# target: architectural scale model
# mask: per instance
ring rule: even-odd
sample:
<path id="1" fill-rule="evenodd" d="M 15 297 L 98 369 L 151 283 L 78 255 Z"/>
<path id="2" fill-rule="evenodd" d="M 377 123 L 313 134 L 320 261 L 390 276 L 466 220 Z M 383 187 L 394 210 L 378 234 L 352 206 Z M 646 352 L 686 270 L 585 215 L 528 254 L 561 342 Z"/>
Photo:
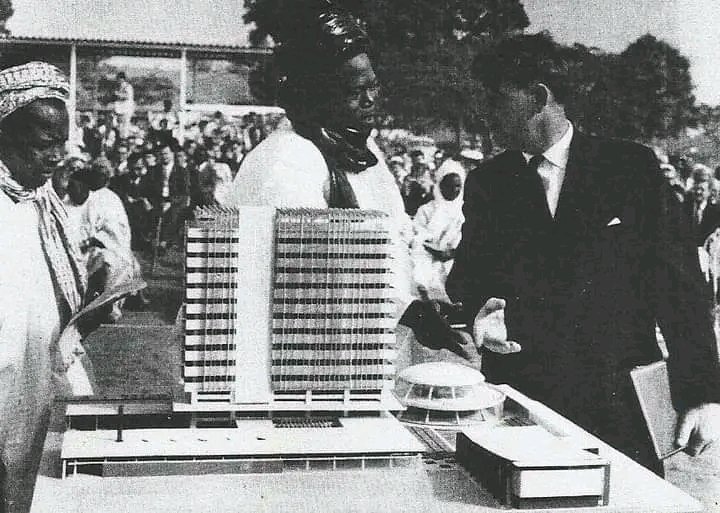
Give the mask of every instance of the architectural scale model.
<path id="1" fill-rule="evenodd" d="M 388 466 L 413 464 L 425 447 L 387 411 L 402 409 L 392 392 L 395 350 L 392 263 L 395 237 L 393 224 L 386 215 L 376 212 L 344 209 L 316 210 L 286 210 L 261 207 L 217 208 L 198 210 L 195 220 L 187 226 L 185 324 L 182 350 L 184 397 L 165 404 L 162 400 L 68 405 L 68 426 L 61 453 L 64 474 L 86 471 L 109 475 L 168 473 L 281 471 L 288 468 Z M 162 417 L 161 426 L 147 425 Z"/>

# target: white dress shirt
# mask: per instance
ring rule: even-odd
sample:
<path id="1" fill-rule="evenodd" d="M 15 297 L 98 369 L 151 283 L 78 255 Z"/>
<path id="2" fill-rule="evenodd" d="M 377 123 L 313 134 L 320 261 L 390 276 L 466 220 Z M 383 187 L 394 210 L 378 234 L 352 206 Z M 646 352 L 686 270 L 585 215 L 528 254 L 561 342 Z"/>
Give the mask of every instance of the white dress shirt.
<path id="1" fill-rule="evenodd" d="M 542 154 L 544 159 L 538 167 L 538 173 L 542 180 L 546 195 L 547 203 L 551 214 L 554 219 L 560 194 L 566 171 L 569 155 L 570 146 L 574 131 L 572 124 L 568 122 L 568 128 L 560 140 L 548 149 Z M 529 162 L 533 155 L 523 152 L 525 159 Z"/>

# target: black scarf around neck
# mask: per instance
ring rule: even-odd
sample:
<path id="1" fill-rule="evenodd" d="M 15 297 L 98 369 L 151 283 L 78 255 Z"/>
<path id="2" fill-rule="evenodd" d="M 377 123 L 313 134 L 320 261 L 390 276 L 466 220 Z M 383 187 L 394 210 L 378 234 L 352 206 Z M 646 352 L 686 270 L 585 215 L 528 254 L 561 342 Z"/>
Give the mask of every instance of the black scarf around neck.
<path id="1" fill-rule="evenodd" d="M 359 208 L 358 202 L 353 189 L 347 178 L 347 173 L 359 173 L 377 164 L 379 159 L 367 148 L 368 133 L 349 129 L 338 131 L 314 125 L 295 124 L 295 129 L 298 134 L 308 139 L 317 146 L 324 158 L 329 170 L 329 180 L 330 186 L 327 200 L 329 208 Z"/>

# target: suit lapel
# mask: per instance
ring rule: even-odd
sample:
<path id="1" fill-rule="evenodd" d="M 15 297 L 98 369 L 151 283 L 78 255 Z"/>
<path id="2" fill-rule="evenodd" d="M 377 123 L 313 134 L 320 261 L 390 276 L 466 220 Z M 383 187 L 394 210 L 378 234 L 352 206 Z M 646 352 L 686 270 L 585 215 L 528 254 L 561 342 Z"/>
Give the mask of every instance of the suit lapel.
<path id="1" fill-rule="evenodd" d="M 576 236 L 582 236 L 591 233 L 599 228 L 607 209 L 610 205 L 605 197 L 605 189 L 598 164 L 598 158 L 597 151 L 586 137 L 576 131 L 571 142 L 568 161 L 556 211 L 555 222 L 562 231 L 571 233 Z"/>

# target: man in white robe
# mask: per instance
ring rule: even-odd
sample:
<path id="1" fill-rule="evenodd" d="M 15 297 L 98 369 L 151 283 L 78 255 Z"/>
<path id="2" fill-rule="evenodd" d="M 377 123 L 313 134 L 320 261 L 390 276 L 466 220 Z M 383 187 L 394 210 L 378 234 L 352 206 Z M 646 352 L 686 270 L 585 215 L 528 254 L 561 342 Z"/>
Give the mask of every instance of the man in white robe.
<path id="1" fill-rule="evenodd" d="M 69 320 L 81 307 L 85 290 L 84 270 L 67 232 L 64 208 L 48 182 L 62 158 L 68 134 L 68 116 L 65 104 L 70 89 L 61 70 L 47 64 L 35 62 L 0 71 L 0 241 L 0 319 L 0 508 L 6 513 L 24 513 L 30 510 L 36 474 L 42 452 L 53 396 L 53 377 L 65 371 L 68 355 L 62 355 L 58 344 L 60 334 Z"/>
<path id="2" fill-rule="evenodd" d="M 68 214 L 68 224 L 75 242 L 81 250 L 82 258 L 85 263 L 88 278 L 91 283 L 97 282 L 97 291 L 105 290 L 114 283 L 140 277 L 140 266 L 131 249 L 131 232 L 125 208 L 118 195 L 104 185 L 96 190 L 90 190 L 89 182 L 99 180 L 95 175 L 103 173 L 94 167 L 90 170 L 78 171 L 69 176 L 59 172 L 53 180 L 56 191 L 63 201 Z M 123 298 L 113 303 L 108 320 L 116 323 L 122 316 Z M 102 179 L 107 183 L 107 175 Z"/>

